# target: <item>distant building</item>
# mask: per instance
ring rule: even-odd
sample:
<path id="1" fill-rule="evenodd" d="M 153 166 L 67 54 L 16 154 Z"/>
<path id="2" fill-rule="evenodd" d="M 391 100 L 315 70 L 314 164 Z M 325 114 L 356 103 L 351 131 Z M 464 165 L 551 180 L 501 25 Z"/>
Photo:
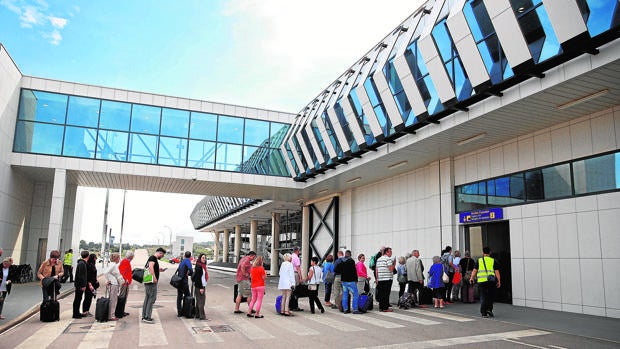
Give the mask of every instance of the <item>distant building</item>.
<path id="1" fill-rule="evenodd" d="M 182 255 L 185 251 L 189 251 L 193 252 L 193 237 L 183 236 L 177 236 L 175 240 L 174 240 L 172 244 L 172 248 L 171 252 L 172 256 L 177 256 Z"/>

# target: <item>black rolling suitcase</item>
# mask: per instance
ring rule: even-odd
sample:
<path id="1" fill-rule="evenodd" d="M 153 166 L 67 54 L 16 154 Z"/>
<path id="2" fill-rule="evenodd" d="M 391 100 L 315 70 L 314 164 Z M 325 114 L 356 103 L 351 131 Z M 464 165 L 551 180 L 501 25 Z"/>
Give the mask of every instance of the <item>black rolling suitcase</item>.
<path id="1" fill-rule="evenodd" d="M 195 318 L 196 316 L 196 312 L 195 299 L 193 294 L 194 288 L 192 283 L 191 288 L 191 292 L 189 296 L 185 296 L 183 300 L 183 302 L 182 315 L 187 318 Z"/>
<path id="2" fill-rule="evenodd" d="M 419 304 L 424 305 L 434 304 L 433 303 L 433 290 L 427 287 L 422 287 L 420 288 L 419 289 L 419 294 L 418 298 L 419 300 Z"/>
<path id="3" fill-rule="evenodd" d="M 43 301 L 40 307 L 40 322 L 50 322 L 59 321 L 60 310 L 59 303 L 56 299 L 56 294 L 54 289 L 52 298 L 46 301 Z"/>
<path id="4" fill-rule="evenodd" d="M 106 289 L 105 296 L 97 299 L 96 303 L 95 314 L 95 320 L 99 322 L 107 322 L 109 317 L 110 310 L 109 287 L 109 285 Z"/>
<path id="5" fill-rule="evenodd" d="M 117 304 L 115 310 L 115 315 L 117 318 L 121 318 L 124 317 L 127 298 L 126 296 L 122 297 L 119 296 L 117 302 Z"/>

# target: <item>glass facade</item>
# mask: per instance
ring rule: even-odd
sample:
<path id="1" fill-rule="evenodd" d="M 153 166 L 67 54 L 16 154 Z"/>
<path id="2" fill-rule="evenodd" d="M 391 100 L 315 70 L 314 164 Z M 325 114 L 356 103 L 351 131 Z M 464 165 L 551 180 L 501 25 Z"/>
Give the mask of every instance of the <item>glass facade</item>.
<path id="1" fill-rule="evenodd" d="M 507 206 L 559 199 L 582 195 L 588 195 L 611 191 L 620 190 L 620 151 L 542 168 L 533 169 L 496 178 L 476 182 L 455 187 L 456 203 L 456 213 L 461 212 L 486 208 Z"/>
<path id="2" fill-rule="evenodd" d="M 305 114 L 298 116 L 299 127 L 290 130 L 286 140 L 293 138 L 316 119 L 323 118 L 329 108 L 338 117 L 339 123 L 331 126 L 340 127 L 352 151 L 346 154 L 338 150 L 335 162 L 359 155 L 433 122 L 506 89 L 549 69 L 554 65 L 570 60 L 584 53 L 576 50 L 564 51 L 542 0 L 508 0 L 516 21 L 514 28 L 503 28 L 517 35 L 522 35 L 529 51 L 515 53 L 514 57 L 531 55 L 532 59 L 518 63 L 517 67 L 512 67 L 503 49 L 511 44 L 501 41 L 483 0 L 449 1 L 429 1 L 371 49 L 333 84 L 324 91 L 329 91 L 343 84 L 348 87 L 341 89 L 336 99 L 324 103 L 310 102 L 304 110 L 313 110 L 312 115 Z M 574 39 L 583 40 L 576 45 L 588 48 L 599 46 L 616 38 L 620 22 L 620 3 L 616 0 L 575 0 L 590 35 L 580 35 Z M 310 147 L 311 141 L 328 142 L 316 132 L 302 136 L 306 144 L 294 143 L 297 160 L 292 153 L 287 154 L 295 172 L 294 179 L 301 180 L 317 169 Z M 478 52 L 459 52 L 453 37 L 462 38 L 464 33 L 451 33 L 449 29 L 458 27 L 464 23 L 456 19 L 453 27 L 448 25 L 448 17 L 463 15 Z M 489 77 L 489 81 L 479 81 L 474 91 L 470 78 L 463 57 L 482 60 Z M 442 101 L 437 90 L 442 82 L 444 71 L 450 81 L 449 87 L 441 85 L 443 97 L 452 94 L 457 98 Z M 356 144 L 351 127 L 357 122 L 364 137 L 365 144 Z M 432 73 L 426 65 L 441 60 L 443 71 L 439 71 L 435 64 Z M 430 35 L 436 51 L 429 47 L 421 47 L 420 43 L 426 41 Z M 393 99 L 397 108 L 385 108 L 386 96 Z M 381 133 L 375 135 L 369 126 L 377 124 L 381 127 Z M 403 56 L 407 67 L 397 66 Z M 387 110 L 400 113 L 397 117 L 388 114 Z M 438 12 L 432 9 L 439 5 L 443 6 Z M 349 108 L 353 115 L 344 115 Z M 389 91 L 380 90 L 387 84 Z M 304 153 L 313 158 L 305 160 Z M 400 118 L 403 122 L 392 126 Z M 514 46 L 511 52 L 521 48 Z M 366 95 L 370 103 L 365 105 Z M 337 149 L 337 142 L 331 139 Z M 375 73 L 378 68 L 381 76 Z M 448 87 L 453 91 L 444 91 Z M 510 200 L 521 200 L 515 197 Z"/>
<path id="3" fill-rule="evenodd" d="M 250 173 L 279 176 L 290 176 L 279 147 L 290 126 L 281 123 L 138 104 L 67 95 L 26 89 L 22 88 L 13 151 L 19 152 L 116 161 Z"/>

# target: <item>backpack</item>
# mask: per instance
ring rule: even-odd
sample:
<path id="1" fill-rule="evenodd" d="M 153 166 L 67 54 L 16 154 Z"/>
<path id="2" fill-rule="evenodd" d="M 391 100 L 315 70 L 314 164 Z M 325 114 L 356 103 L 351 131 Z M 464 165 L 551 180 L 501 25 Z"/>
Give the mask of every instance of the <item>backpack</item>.
<path id="1" fill-rule="evenodd" d="M 452 267 L 450 265 L 450 254 L 446 254 L 448 253 L 444 254 L 439 258 L 443 267 L 443 271 L 448 272 L 454 271 Z"/>
<path id="2" fill-rule="evenodd" d="M 374 271 L 375 271 L 376 267 L 376 255 L 372 255 L 369 262 L 369 268 Z"/>

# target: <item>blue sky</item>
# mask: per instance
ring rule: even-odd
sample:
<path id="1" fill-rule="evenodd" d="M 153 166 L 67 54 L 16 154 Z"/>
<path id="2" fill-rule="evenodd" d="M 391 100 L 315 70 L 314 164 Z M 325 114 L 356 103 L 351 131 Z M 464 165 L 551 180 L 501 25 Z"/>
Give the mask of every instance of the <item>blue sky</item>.
<path id="1" fill-rule="evenodd" d="M 44 1 L 0 0 L 0 40 L 24 75 L 213 101 L 296 113 L 419 7 L 422 1 L 404 0 L 331 0 L 296 1 L 292 0 L 178 0 L 92 1 L 52 0 Z M 184 217 L 167 217 L 184 221 L 178 223 L 169 221 L 157 222 L 155 226 L 169 225 L 180 231 L 191 230 L 188 211 Z M 145 199 L 131 216 L 144 219 L 150 203 L 155 200 Z M 101 231 L 101 218 L 87 218 L 93 227 L 83 231 Z M 102 208 L 101 195 L 91 195 L 98 198 L 96 209 Z M 188 197 L 179 197 L 185 203 Z"/>

